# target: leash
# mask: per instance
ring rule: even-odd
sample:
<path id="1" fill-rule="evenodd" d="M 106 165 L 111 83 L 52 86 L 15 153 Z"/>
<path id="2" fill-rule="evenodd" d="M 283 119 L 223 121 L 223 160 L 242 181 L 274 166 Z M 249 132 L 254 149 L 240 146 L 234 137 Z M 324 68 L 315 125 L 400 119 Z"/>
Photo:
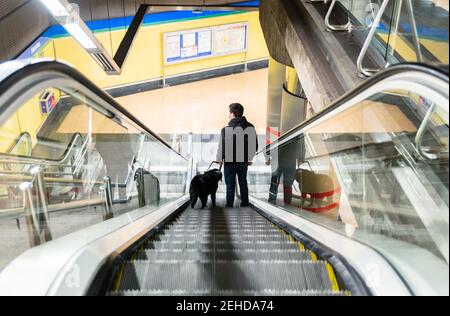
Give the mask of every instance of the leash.
<path id="1" fill-rule="evenodd" d="M 215 164 L 221 165 L 220 166 L 219 171 L 222 171 L 223 163 L 220 163 L 220 164 L 216 162 L 213 161 L 210 165 L 207 170 L 207 172 L 210 171 L 211 167 Z"/>

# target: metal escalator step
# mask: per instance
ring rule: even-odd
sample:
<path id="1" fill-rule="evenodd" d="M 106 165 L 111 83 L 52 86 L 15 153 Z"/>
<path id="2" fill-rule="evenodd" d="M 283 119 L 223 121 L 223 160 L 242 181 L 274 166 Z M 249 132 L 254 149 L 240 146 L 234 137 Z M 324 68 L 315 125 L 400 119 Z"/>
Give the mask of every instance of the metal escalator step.
<path id="1" fill-rule="evenodd" d="M 279 231 L 275 230 L 261 229 L 244 229 L 222 230 L 201 229 L 193 230 L 170 230 L 168 229 L 158 234 L 158 236 L 162 236 L 185 235 L 203 235 L 207 236 L 212 235 L 228 235 L 226 234 L 235 235 L 241 234 L 244 235 L 253 235 L 251 234 L 262 235 L 266 234 L 273 235 L 279 234 L 282 235 Z"/>
<path id="2" fill-rule="evenodd" d="M 175 218 L 175 220 L 184 221 L 193 221 L 204 220 L 225 221 L 234 221 L 238 220 L 251 221 L 251 220 L 262 221 L 266 220 L 266 219 L 258 215 L 259 216 L 248 216 L 244 215 L 240 214 L 242 215 L 230 216 L 193 216 L 179 217 Z"/>
<path id="3" fill-rule="evenodd" d="M 213 213 L 209 213 L 207 214 L 188 214 L 184 216 L 180 216 L 176 218 L 179 219 L 195 219 L 199 218 L 212 219 L 222 220 L 229 219 L 234 219 L 238 218 L 247 219 L 254 219 L 261 220 L 265 219 L 257 214 L 244 213 L 236 214 L 227 214 Z"/>
<path id="4" fill-rule="evenodd" d="M 207 221 L 199 221 L 195 222 L 173 222 L 171 226 L 201 226 L 216 227 L 227 226 L 225 227 L 240 226 L 258 226 L 271 227 L 270 223 L 256 222 L 252 221 L 244 222 L 246 221 L 220 222 L 213 221 L 215 222 Z"/>
<path id="5" fill-rule="evenodd" d="M 209 220 L 216 220 L 221 221 L 232 220 L 236 220 L 240 219 L 245 220 L 255 220 L 262 221 L 266 219 L 258 215 L 252 216 L 247 215 L 243 214 L 236 214 L 238 215 L 228 216 L 220 216 L 216 215 L 206 216 L 187 216 L 177 217 L 176 220 L 204 220 L 202 219 Z"/>
<path id="6" fill-rule="evenodd" d="M 230 291 L 283 291 L 287 290 L 296 291 L 308 290 L 313 291 L 323 291 L 332 290 L 330 282 L 324 279 L 327 265 L 323 262 L 299 261 L 290 261 L 219 261 L 215 262 L 207 261 L 203 262 L 195 261 L 139 261 L 128 263 L 125 269 L 123 281 L 120 291 L 135 290 L 165 290 L 170 291 L 183 290 L 188 292 L 199 291 L 211 292 L 215 290 Z M 131 281 L 127 279 L 131 277 Z"/>
<path id="7" fill-rule="evenodd" d="M 250 222 L 252 221 L 246 222 L 211 222 L 204 221 L 200 222 L 201 221 L 197 222 L 174 222 L 170 225 L 173 226 L 197 226 L 218 227 L 223 227 L 244 226 L 251 226 L 251 227 L 255 226 L 272 227 L 270 223 L 266 223 Z"/>
<path id="8" fill-rule="evenodd" d="M 180 229 L 178 230 L 185 229 L 187 230 L 192 229 L 204 229 L 208 228 L 221 229 L 223 230 L 228 229 L 232 230 L 233 229 L 270 229 L 274 227 L 267 225 L 245 224 L 222 224 L 224 225 L 210 224 L 199 225 L 195 224 L 197 225 L 171 225 L 166 227 L 165 229 Z"/>
<path id="9" fill-rule="evenodd" d="M 252 235 L 246 234 L 238 235 L 240 234 L 218 235 L 213 235 L 199 234 L 197 235 L 160 235 L 156 236 L 153 240 L 157 241 L 168 242 L 172 242 L 195 241 L 204 243 L 211 242 L 222 243 L 228 241 L 233 242 L 240 241 L 244 242 L 249 241 L 265 241 L 269 242 L 276 241 L 286 241 L 288 238 L 280 234 L 276 235 Z"/>
<path id="10" fill-rule="evenodd" d="M 158 241 L 151 243 L 146 244 L 147 249 L 211 249 L 217 248 L 230 249 L 251 249 L 255 248 L 272 249 L 298 249 L 297 245 L 288 241 L 274 241 L 270 242 L 258 241 L 245 241 L 235 240 L 237 241 L 210 242 L 188 241 L 174 242 L 170 242 Z"/>
<path id="11" fill-rule="evenodd" d="M 262 218 L 259 214 L 254 212 L 255 211 L 249 212 L 240 212 L 222 211 L 218 210 L 220 211 L 205 211 L 197 213 L 185 213 L 180 216 L 177 217 L 180 218 L 222 218 L 243 217 L 248 217 L 246 218 L 255 217 Z"/>
<path id="12" fill-rule="evenodd" d="M 108 293 L 112 296 L 173 295 L 265 296 L 289 295 L 296 296 L 343 296 L 349 293 L 333 291 L 326 262 L 310 260 L 313 256 L 310 251 L 302 251 L 297 243 L 270 222 L 251 209 L 228 209 L 226 210 L 187 210 L 163 228 L 164 229 L 147 241 L 129 262 L 124 265 L 119 291 Z"/>
<path id="13" fill-rule="evenodd" d="M 131 297 L 144 296 L 211 296 L 211 295 L 224 297 L 229 296 L 261 297 L 280 296 L 316 296 L 325 297 L 330 296 L 343 297 L 348 295 L 348 293 L 344 291 L 334 292 L 336 291 L 327 291 L 305 290 L 301 291 L 289 290 L 269 290 L 253 291 L 249 290 L 235 291 L 217 291 L 219 290 L 211 291 L 196 291 L 190 292 L 183 290 L 143 290 L 145 291 L 138 290 L 133 291 L 110 292 L 108 296 L 127 296 Z"/>
<path id="14" fill-rule="evenodd" d="M 232 227 L 228 226 L 218 227 L 211 226 L 195 227 L 197 226 L 185 227 L 174 226 L 170 227 L 166 227 L 162 232 L 168 233 L 189 232 L 211 232 L 209 233 L 215 232 L 219 233 L 246 232 L 260 232 L 267 233 L 265 232 L 274 233 L 280 233 L 280 231 L 273 227 L 264 226 L 248 227 L 235 227 L 237 226 Z"/>
<path id="15" fill-rule="evenodd" d="M 186 230 L 167 229 L 163 231 L 159 234 L 160 236 L 169 235 L 181 234 L 180 232 L 184 231 L 187 232 L 187 235 L 199 234 L 208 235 L 237 235 L 241 234 L 246 235 L 278 235 L 285 236 L 284 234 L 280 234 L 280 232 L 275 230 L 258 228 L 257 229 L 247 228 L 237 228 L 223 229 L 217 230 L 219 229 L 213 229 L 199 228 L 195 231 L 190 229 Z"/>
<path id="16" fill-rule="evenodd" d="M 175 221 L 180 222 L 190 222 L 207 221 L 226 222 L 241 221 L 248 222 L 255 221 L 259 222 L 263 222 L 267 221 L 263 218 L 259 217 L 244 217 L 238 216 L 236 217 L 217 218 L 211 217 L 199 217 L 183 218 L 179 218 L 175 219 Z"/>
<path id="17" fill-rule="evenodd" d="M 209 216 L 193 216 L 179 217 L 175 219 L 178 219 L 183 220 L 198 219 L 219 220 L 219 221 L 232 220 L 240 219 L 247 220 L 252 220 L 252 219 L 261 221 L 266 219 L 258 215 L 250 216 L 245 214 L 241 214 L 231 215 L 222 216 L 215 214 L 213 214 Z"/>
<path id="18" fill-rule="evenodd" d="M 260 251 L 262 250 L 248 250 L 244 249 L 238 250 L 239 249 L 231 250 L 222 249 L 208 250 L 189 250 L 176 249 L 172 250 L 148 250 L 137 252 L 136 260 L 146 261 L 169 260 L 195 260 L 199 261 L 204 260 L 214 260 L 218 261 L 233 260 L 237 260 L 244 261 L 249 260 L 256 261 L 279 260 L 298 260 L 307 261 L 311 259 L 311 255 L 310 252 L 302 252 L 298 250 L 291 250 L 283 249 Z"/>

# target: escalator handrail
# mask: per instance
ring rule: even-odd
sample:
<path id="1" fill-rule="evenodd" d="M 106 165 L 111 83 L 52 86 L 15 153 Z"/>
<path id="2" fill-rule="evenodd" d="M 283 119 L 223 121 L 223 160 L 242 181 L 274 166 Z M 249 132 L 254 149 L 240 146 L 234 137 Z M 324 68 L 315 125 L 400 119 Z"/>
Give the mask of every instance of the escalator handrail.
<path id="1" fill-rule="evenodd" d="M 25 133 L 20 134 L 18 138 L 17 138 L 15 142 L 10 148 L 8 151 L 8 153 L 10 153 L 18 146 L 21 141 L 25 139 L 30 142 L 30 145 L 32 145 L 31 142 L 31 135 L 27 132 L 23 132 Z"/>
<path id="2" fill-rule="evenodd" d="M 185 157 L 175 150 L 164 140 L 158 135 L 152 131 L 136 117 L 113 99 L 110 95 L 99 88 L 77 70 L 66 64 L 54 61 L 43 60 L 39 61 L 34 60 L 25 65 L 23 65 L 5 76 L 3 80 L 0 83 L 0 96 L 24 78 L 33 74 L 43 71 L 52 71 L 60 73 L 82 84 L 86 88 L 91 91 L 116 110 L 158 141 L 175 154 L 187 161 Z M 0 107 L 0 117 L 6 109 Z M 2 78 L 2 74 L 0 74 L 0 78 Z"/>
<path id="3" fill-rule="evenodd" d="M 30 157 L 18 155 L 13 155 L 5 153 L 0 153 L 0 159 L 6 159 L 9 163 L 22 164 L 31 164 L 48 165 L 55 166 L 59 165 L 63 166 L 69 158 L 71 153 L 75 147 L 76 143 L 78 139 L 82 139 L 82 135 L 79 133 L 75 133 L 72 138 L 60 159 L 55 159 L 33 157 Z M 84 148 L 87 144 L 87 142 L 84 142 L 82 148 Z"/>
<path id="4" fill-rule="evenodd" d="M 392 66 L 368 79 L 359 86 L 346 94 L 334 102 L 326 109 L 310 119 L 298 125 L 290 130 L 275 141 L 258 152 L 257 155 L 268 153 L 275 147 L 275 148 L 281 143 L 299 133 L 298 132 L 303 130 L 313 123 L 324 117 L 337 109 L 343 105 L 346 104 L 372 86 L 388 78 L 402 73 L 414 71 L 433 76 L 449 84 L 449 74 L 445 68 L 432 66 L 418 63 L 405 63 Z"/>

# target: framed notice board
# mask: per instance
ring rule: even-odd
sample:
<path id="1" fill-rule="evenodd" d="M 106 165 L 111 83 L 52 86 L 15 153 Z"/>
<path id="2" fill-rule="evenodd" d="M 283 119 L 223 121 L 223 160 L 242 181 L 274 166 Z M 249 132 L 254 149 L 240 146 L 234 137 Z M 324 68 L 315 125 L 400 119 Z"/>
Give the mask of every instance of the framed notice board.
<path id="1" fill-rule="evenodd" d="M 164 64 L 167 65 L 180 63 L 219 56 L 229 55 L 247 52 L 248 44 L 248 22 L 216 26 L 201 29 L 189 30 L 167 33 L 163 33 Z"/>

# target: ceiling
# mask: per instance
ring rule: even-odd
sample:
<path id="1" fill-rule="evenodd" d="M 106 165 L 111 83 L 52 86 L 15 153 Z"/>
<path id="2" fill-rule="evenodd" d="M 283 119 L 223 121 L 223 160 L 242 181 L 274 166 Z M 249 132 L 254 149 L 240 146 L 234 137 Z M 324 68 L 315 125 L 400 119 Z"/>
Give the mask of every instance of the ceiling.
<path id="1" fill-rule="evenodd" d="M 55 23 L 49 15 L 39 0 L 0 0 L 0 62 L 12 59 L 16 57 L 47 29 L 51 25 Z M 129 16 L 134 16 L 141 4 L 188 5 L 188 6 L 197 5 L 222 5 L 242 2 L 242 0 L 67 0 L 80 6 L 80 14 L 85 21 L 96 20 Z"/>
<path id="2" fill-rule="evenodd" d="M 188 6 L 193 5 L 220 5 L 244 2 L 240 0 L 168 0 L 71 0 L 70 2 L 78 4 L 80 8 L 80 14 L 85 21 L 95 20 L 126 16 L 133 16 L 141 4 L 149 4 L 180 5 L 184 5 Z"/>

